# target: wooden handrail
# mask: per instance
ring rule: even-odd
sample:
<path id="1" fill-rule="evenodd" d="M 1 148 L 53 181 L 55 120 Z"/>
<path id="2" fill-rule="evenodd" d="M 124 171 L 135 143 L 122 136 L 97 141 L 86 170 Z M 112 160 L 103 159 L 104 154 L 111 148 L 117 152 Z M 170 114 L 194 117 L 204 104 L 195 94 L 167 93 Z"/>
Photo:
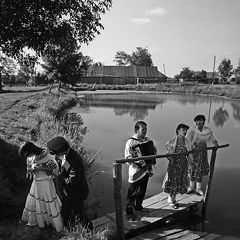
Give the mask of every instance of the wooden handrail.
<path id="1" fill-rule="evenodd" d="M 204 149 L 193 149 L 193 150 L 185 152 L 179 153 L 166 154 L 156 155 L 145 156 L 141 157 L 129 158 L 120 159 L 115 161 L 117 163 L 121 163 L 134 162 L 142 160 L 149 160 L 155 158 L 153 159 L 171 157 L 176 156 L 189 154 L 199 152 L 200 152 Z M 217 149 L 222 148 L 228 147 L 229 145 L 230 144 L 225 144 L 223 145 L 219 145 Z M 216 148 L 214 147 L 207 147 L 207 148 L 203 150 L 212 150 Z"/>

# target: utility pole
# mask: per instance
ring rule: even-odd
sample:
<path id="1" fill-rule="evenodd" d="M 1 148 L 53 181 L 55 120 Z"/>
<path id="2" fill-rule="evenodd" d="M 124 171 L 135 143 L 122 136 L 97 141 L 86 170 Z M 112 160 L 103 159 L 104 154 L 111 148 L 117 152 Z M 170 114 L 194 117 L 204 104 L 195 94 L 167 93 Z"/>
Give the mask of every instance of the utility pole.
<path id="1" fill-rule="evenodd" d="M 216 56 L 214 56 L 214 60 L 213 69 L 212 82 L 212 86 L 214 84 L 215 72 L 215 66 Z"/>
<path id="2" fill-rule="evenodd" d="M 164 74 L 166 77 L 165 65 L 164 63 L 163 66 Z"/>

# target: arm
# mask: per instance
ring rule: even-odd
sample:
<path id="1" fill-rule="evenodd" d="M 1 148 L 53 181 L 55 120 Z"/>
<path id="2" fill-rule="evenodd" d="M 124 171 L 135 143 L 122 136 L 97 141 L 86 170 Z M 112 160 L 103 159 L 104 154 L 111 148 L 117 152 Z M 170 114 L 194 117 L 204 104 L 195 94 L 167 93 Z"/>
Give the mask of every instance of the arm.
<path id="1" fill-rule="evenodd" d="M 215 138 L 211 129 L 210 138 L 210 139 L 215 147 L 218 147 L 218 142 Z"/>
<path id="2" fill-rule="evenodd" d="M 167 153 L 169 154 L 174 153 L 174 147 L 172 143 L 172 140 L 168 141 L 167 140 L 166 145 Z M 168 160 L 173 160 L 173 157 L 167 157 Z"/>
<path id="3" fill-rule="evenodd" d="M 138 154 L 134 147 L 135 144 L 133 143 L 137 141 L 132 140 L 134 139 L 130 139 L 126 142 L 125 149 L 125 158 L 131 158 L 138 157 Z M 142 159 L 141 161 L 131 162 L 132 163 L 127 163 L 128 165 L 135 164 L 139 167 L 141 167 L 141 165 L 145 163 L 144 162 Z"/>

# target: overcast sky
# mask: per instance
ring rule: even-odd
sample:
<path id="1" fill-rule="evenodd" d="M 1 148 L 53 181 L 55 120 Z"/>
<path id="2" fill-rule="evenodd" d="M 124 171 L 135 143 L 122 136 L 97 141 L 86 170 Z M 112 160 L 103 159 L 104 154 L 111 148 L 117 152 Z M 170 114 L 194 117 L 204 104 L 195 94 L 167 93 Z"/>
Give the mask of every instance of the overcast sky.
<path id="1" fill-rule="evenodd" d="M 216 57 L 216 70 L 221 60 L 224 58 L 230 59 L 234 67 L 237 67 L 240 56 L 240 0 L 113 0 L 113 6 L 106 14 L 102 16 L 102 23 L 105 29 L 87 46 L 82 46 L 82 51 L 84 55 L 88 55 L 92 58 L 94 62 L 101 62 L 105 65 L 115 65 L 114 58 L 117 51 L 124 51 L 130 55 L 138 47 L 147 48 L 152 57 L 153 62 L 160 72 L 164 73 L 163 64 L 165 67 L 166 74 L 171 77 L 180 73 L 183 67 L 188 67 L 192 70 L 200 70 L 213 71 L 214 54 Z"/>

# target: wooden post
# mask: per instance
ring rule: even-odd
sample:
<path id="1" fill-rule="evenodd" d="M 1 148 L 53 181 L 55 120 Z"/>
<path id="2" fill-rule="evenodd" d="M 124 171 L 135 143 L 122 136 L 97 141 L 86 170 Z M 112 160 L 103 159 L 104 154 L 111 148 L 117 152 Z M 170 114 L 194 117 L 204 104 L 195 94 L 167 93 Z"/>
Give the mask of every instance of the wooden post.
<path id="1" fill-rule="evenodd" d="M 124 225 L 123 220 L 123 216 L 122 197 L 121 193 L 122 179 L 122 165 L 123 164 L 114 162 L 113 165 L 113 171 L 114 189 L 114 193 L 115 209 L 115 213 L 117 229 L 118 239 L 123 240 L 125 240 Z"/>
<path id="2" fill-rule="evenodd" d="M 212 149 L 212 151 L 210 163 L 210 169 L 208 182 L 207 184 L 205 193 L 203 201 L 202 214 L 203 218 L 205 216 L 206 212 L 207 205 L 210 193 L 210 191 L 213 175 L 215 163 L 216 155 L 216 151 L 217 151 L 216 149 Z"/>

